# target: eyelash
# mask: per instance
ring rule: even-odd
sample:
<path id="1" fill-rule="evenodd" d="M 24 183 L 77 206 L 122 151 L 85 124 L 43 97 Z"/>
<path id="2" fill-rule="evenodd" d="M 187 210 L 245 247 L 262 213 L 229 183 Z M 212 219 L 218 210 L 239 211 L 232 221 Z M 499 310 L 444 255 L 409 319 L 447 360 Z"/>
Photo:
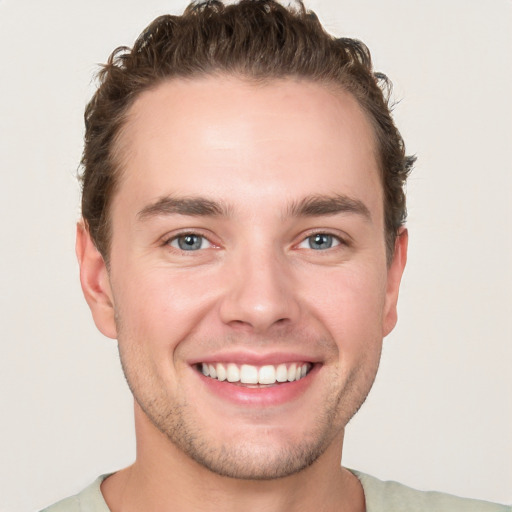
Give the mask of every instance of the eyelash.
<path id="1" fill-rule="evenodd" d="M 208 237 L 201 233 L 196 231 L 184 231 L 165 238 L 162 243 L 163 246 L 171 247 L 176 250 L 185 253 L 197 252 L 199 251 L 181 249 L 181 248 L 171 246 L 172 242 L 177 241 L 181 238 L 184 238 L 188 236 L 198 237 L 207 242 L 212 247 L 217 247 Z"/>
<path id="2" fill-rule="evenodd" d="M 301 249 L 300 245 L 307 243 L 310 239 L 309 246 L 302 249 L 308 249 L 317 252 L 325 252 L 340 246 L 348 247 L 351 244 L 344 238 L 325 230 L 320 230 L 311 232 L 304 236 L 298 244 L 294 246 Z M 181 238 L 191 236 L 200 238 L 208 243 L 210 246 L 205 248 L 214 248 L 219 247 L 211 241 L 208 237 L 201 233 L 196 231 L 183 231 L 185 232 L 178 233 L 164 239 L 162 243 L 163 246 L 171 247 L 176 250 L 182 253 L 189 253 L 198 252 L 205 249 L 201 247 L 196 250 L 192 249 L 188 250 L 173 246 L 172 242 L 177 241 Z M 313 237 L 323 235 L 332 239 L 336 244 L 324 249 L 318 249 L 316 250 L 311 247 L 311 240 Z"/>
<path id="3" fill-rule="evenodd" d="M 313 239 L 315 236 L 322 235 L 332 238 L 337 244 L 322 250 L 317 250 L 314 252 L 326 252 L 330 250 L 334 250 L 338 247 L 342 247 L 343 246 L 348 247 L 350 245 L 346 238 L 342 237 L 338 234 L 335 234 L 327 230 L 319 230 L 308 233 L 296 246 L 297 247 L 305 243 L 309 240 Z M 309 250 L 314 250 L 314 248 L 308 247 Z"/>

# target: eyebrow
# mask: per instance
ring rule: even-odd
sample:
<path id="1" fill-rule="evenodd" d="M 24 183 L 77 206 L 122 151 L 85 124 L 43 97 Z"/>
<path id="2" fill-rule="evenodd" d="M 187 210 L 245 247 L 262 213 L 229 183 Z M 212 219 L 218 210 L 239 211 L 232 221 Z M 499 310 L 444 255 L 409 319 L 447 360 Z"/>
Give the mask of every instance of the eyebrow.
<path id="1" fill-rule="evenodd" d="M 229 216 L 229 207 L 221 203 L 202 197 L 180 197 L 166 196 L 159 199 L 155 202 L 146 206 L 137 213 L 137 218 L 142 221 L 153 217 L 177 214 L 189 216 Z"/>
<path id="2" fill-rule="evenodd" d="M 332 196 L 328 195 L 319 195 L 309 196 L 297 202 L 293 202 L 288 209 L 288 215 L 298 217 L 307 217 L 333 215 L 341 213 L 350 213 L 359 215 L 371 221 L 371 214 L 367 206 L 360 200 L 344 195 L 337 194 Z"/>
<path id="3" fill-rule="evenodd" d="M 199 196 L 189 197 L 164 196 L 140 210 L 137 215 L 138 220 L 143 221 L 154 217 L 178 214 L 179 215 L 205 217 L 203 216 L 229 217 L 231 209 L 227 204 Z M 308 217 L 334 215 L 341 213 L 350 213 L 359 215 L 371 221 L 371 215 L 367 206 L 360 200 L 344 195 L 312 195 L 291 203 L 287 209 L 285 217 Z"/>

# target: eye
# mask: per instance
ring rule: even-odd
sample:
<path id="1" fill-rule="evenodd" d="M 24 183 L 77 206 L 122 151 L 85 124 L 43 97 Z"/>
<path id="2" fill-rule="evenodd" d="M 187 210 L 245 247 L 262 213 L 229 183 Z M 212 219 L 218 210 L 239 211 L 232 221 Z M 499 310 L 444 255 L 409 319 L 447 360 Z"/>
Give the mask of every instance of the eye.
<path id="1" fill-rule="evenodd" d="M 171 239 L 168 243 L 170 246 L 178 249 L 184 251 L 195 251 L 212 247 L 212 244 L 204 237 L 200 235 L 191 233 L 187 233 L 175 237 Z"/>
<path id="2" fill-rule="evenodd" d="M 336 246 L 340 245 L 340 240 L 336 237 L 332 235 L 325 233 L 317 233 L 308 237 L 301 242 L 298 247 L 316 250 L 326 250 Z"/>

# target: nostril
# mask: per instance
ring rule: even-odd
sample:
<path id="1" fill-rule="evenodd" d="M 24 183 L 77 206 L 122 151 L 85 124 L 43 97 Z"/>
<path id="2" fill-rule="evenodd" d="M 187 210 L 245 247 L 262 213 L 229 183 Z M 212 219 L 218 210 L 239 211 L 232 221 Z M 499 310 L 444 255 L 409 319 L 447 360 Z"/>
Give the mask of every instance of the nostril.
<path id="1" fill-rule="evenodd" d="M 246 330 L 248 331 L 253 329 L 251 323 L 246 321 L 240 320 L 233 320 L 229 322 L 230 326 L 241 331 Z"/>
<path id="2" fill-rule="evenodd" d="M 251 332 L 258 331 L 267 330 L 278 327 L 280 329 L 284 328 L 290 322 L 290 318 L 283 317 L 273 321 L 270 320 L 266 323 L 260 320 L 249 321 L 239 320 L 233 320 L 228 323 L 230 327 L 241 332 Z"/>

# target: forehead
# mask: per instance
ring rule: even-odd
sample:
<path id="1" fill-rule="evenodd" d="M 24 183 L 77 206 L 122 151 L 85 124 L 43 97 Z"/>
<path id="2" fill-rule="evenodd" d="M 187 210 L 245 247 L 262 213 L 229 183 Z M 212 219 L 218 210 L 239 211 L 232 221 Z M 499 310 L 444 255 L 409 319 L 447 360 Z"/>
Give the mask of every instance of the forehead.
<path id="1" fill-rule="evenodd" d="M 233 77 L 217 76 L 195 79 L 174 79 L 142 93 L 132 106 L 119 139 L 118 151 L 122 173 L 114 204 L 127 201 L 136 206 L 169 194 L 206 196 L 236 204 L 241 208 L 254 207 L 300 200 L 302 196 L 317 194 L 347 194 L 363 201 L 371 209 L 382 209 L 382 194 L 375 154 L 375 145 L 371 126 L 356 100 L 349 93 L 311 81 L 287 79 L 256 83 Z"/>

